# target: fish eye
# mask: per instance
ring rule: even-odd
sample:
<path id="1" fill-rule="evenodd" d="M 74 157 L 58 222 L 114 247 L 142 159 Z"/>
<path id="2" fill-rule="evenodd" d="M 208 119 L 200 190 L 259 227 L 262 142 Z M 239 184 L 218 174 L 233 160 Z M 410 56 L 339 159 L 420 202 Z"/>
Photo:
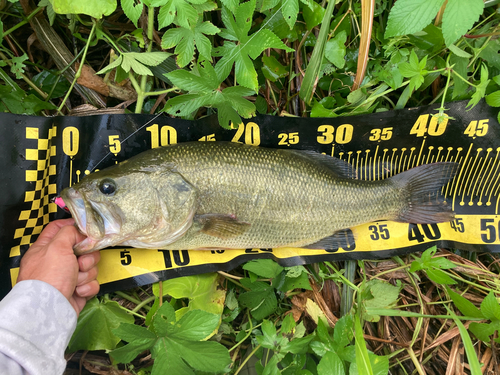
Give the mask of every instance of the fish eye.
<path id="1" fill-rule="evenodd" d="M 116 188 L 116 184 L 115 181 L 109 178 L 106 178 L 101 181 L 99 185 L 99 189 L 101 192 L 102 193 L 106 195 L 111 195 L 115 192 Z"/>

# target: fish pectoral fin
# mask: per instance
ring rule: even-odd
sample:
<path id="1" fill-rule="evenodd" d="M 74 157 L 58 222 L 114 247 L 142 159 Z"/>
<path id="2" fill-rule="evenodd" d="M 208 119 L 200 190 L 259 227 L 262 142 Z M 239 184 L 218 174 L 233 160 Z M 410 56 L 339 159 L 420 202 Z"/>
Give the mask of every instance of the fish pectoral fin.
<path id="1" fill-rule="evenodd" d="M 249 229 L 250 225 L 249 223 L 238 221 L 233 215 L 215 214 L 196 215 L 193 221 L 201 227 L 201 232 L 221 239 L 228 239 L 242 234 Z"/>
<path id="2" fill-rule="evenodd" d="M 354 245 L 355 241 L 354 235 L 352 231 L 348 229 L 344 229 L 336 232 L 332 235 L 324 238 L 314 243 L 301 247 L 305 249 L 325 249 L 329 250 L 333 249 L 344 248 L 342 249 L 350 248 Z"/>

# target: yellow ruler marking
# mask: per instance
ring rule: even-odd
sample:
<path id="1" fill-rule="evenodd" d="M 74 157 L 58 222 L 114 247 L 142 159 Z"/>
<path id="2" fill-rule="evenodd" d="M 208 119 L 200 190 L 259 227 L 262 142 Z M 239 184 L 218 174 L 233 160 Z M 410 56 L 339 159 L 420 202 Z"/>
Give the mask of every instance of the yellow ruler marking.
<path id="1" fill-rule="evenodd" d="M 455 187 L 453 193 L 452 210 L 454 210 L 455 203 L 457 192 L 458 187 L 459 185 L 459 181 L 461 181 L 461 178 L 464 172 L 464 168 L 462 163 L 462 168 L 460 168 L 460 170 L 458 178 L 455 178 Z M 471 150 L 473 145 L 471 144 L 467 153 L 465 157 L 465 162 L 469 156 Z M 462 151 L 462 148 L 457 148 L 457 152 L 456 159 L 457 161 L 459 153 Z M 463 201 L 459 204 L 463 205 Z"/>
<path id="2" fill-rule="evenodd" d="M 486 186 L 486 181 L 488 181 L 487 179 L 485 180 L 486 174 L 487 176 L 487 171 L 490 170 L 490 175 L 491 173 L 492 167 L 492 163 L 493 159 L 490 155 L 493 149 L 488 147 L 487 151 L 487 155 L 485 157 L 483 165 L 479 174 L 478 175 L 478 181 L 480 177 L 480 180 L 477 184 L 477 191 L 473 190 L 471 198 L 471 201 L 474 195 L 477 194 L 479 199 L 477 204 L 480 206 L 484 203 L 482 201 L 483 195 L 483 193 Z M 488 161 L 488 166 L 487 164 L 486 170 L 484 170 L 485 164 L 486 166 L 486 161 Z M 481 193 L 480 191 L 479 191 L 481 187 L 482 187 Z"/>
<path id="3" fill-rule="evenodd" d="M 493 191 L 500 176 L 498 173 L 497 175 L 498 170 L 500 166 L 500 162 L 497 161 L 500 151 L 500 147 L 496 149 L 497 154 L 496 152 L 495 160 L 497 163 L 496 168 L 494 173 L 497 177 L 495 183 L 493 183 L 493 177 L 490 181 L 486 190 L 486 195 L 488 195 L 488 201 L 486 203 L 487 207 L 491 205 L 491 198 Z M 488 194 L 488 190 L 490 190 L 490 193 Z M 491 186 L 491 191 L 490 189 Z"/>

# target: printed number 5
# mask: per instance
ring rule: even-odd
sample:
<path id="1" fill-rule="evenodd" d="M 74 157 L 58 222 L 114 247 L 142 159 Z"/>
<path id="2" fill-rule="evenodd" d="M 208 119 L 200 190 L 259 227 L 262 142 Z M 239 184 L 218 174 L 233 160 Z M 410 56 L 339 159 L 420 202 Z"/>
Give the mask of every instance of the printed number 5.
<path id="1" fill-rule="evenodd" d="M 119 140 L 119 135 L 111 135 L 108 137 L 110 146 L 109 148 L 110 152 L 114 154 L 118 154 L 121 150 L 121 144 Z"/>

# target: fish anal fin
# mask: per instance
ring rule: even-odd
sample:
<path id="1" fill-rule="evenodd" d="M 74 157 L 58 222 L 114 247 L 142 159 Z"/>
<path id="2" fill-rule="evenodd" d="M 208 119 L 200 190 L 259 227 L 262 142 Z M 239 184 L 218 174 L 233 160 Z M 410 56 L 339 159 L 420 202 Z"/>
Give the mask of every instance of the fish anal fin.
<path id="1" fill-rule="evenodd" d="M 222 239 L 228 239 L 242 234 L 248 230 L 250 226 L 249 223 L 238 221 L 233 215 L 215 214 L 203 214 L 195 217 L 195 221 L 201 228 L 202 233 Z"/>
<path id="2" fill-rule="evenodd" d="M 305 249 L 320 249 L 331 250 L 340 248 L 352 250 L 355 246 L 355 238 L 353 232 L 349 229 L 344 229 L 336 232 L 332 235 L 324 238 L 314 243 L 301 247 Z"/>

